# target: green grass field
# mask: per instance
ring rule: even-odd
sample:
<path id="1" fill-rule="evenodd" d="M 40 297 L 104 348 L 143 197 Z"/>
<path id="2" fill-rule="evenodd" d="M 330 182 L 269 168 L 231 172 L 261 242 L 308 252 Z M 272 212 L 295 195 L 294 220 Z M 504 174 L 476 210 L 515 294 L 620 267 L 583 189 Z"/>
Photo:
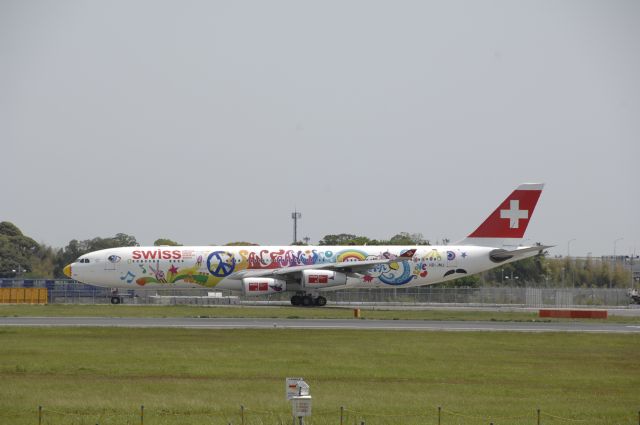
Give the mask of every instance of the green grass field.
<path id="1" fill-rule="evenodd" d="M 495 333 L 267 330 L 120 329 L 112 328 L 0 328 L 0 424 L 38 424 L 37 405 L 43 405 L 43 424 L 140 424 L 139 405 L 145 405 L 145 424 L 241 424 L 240 405 L 246 406 L 245 424 L 290 424 L 289 405 L 284 399 L 284 377 L 303 376 L 311 386 L 315 412 L 307 424 L 339 424 L 339 406 L 348 408 L 348 425 L 365 419 L 367 424 L 437 424 L 437 406 L 443 406 L 442 424 L 536 424 L 535 408 L 542 408 L 542 424 L 637 424 L 640 405 L 639 335 L 618 335 L 563 333 Z"/>
<path id="2" fill-rule="evenodd" d="M 0 316 L 37 316 L 41 317 L 78 316 L 88 317 L 92 316 L 105 317 L 220 317 L 279 318 L 332 318 L 341 319 L 353 317 L 353 308 L 260 307 L 247 306 L 235 307 L 177 306 L 121 305 L 81 305 L 54 304 L 50 305 L 0 305 Z M 539 319 L 537 312 L 513 312 L 469 311 L 435 309 L 431 310 L 363 310 L 361 315 L 365 319 L 428 320 L 473 320 L 496 321 L 551 321 L 551 319 Z M 626 323 L 640 323 L 640 316 L 631 317 L 615 316 L 610 316 L 607 322 Z"/>

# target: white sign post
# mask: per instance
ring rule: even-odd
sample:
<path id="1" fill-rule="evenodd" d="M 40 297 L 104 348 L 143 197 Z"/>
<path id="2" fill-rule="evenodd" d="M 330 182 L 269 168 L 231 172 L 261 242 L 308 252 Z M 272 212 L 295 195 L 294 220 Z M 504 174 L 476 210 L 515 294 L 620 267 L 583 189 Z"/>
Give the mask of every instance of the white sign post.
<path id="1" fill-rule="evenodd" d="M 312 396 L 297 396 L 292 399 L 292 408 L 293 416 L 300 418 L 302 417 L 311 416 L 312 400 Z"/>
<path id="2" fill-rule="evenodd" d="M 291 400 L 292 398 L 293 397 L 298 395 L 298 382 L 304 382 L 304 378 L 298 377 L 288 377 L 290 378 L 286 378 L 286 396 L 287 400 Z"/>
<path id="3" fill-rule="evenodd" d="M 292 415 L 294 419 L 294 425 L 296 417 L 299 421 L 299 425 L 304 425 L 303 418 L 311 415 L 312 403 L 309 386 L 302 378 L 286 378 L 287 394 L 287 398 L 292 402 Z"/>

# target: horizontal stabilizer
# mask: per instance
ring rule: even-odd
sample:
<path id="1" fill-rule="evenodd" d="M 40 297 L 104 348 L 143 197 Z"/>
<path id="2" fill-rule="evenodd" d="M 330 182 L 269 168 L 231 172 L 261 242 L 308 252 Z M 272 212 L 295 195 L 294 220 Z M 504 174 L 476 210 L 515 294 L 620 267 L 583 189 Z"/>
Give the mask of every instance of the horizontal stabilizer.
<path id="1" fill-rule="evenodd" d="M 538 246 L 522 248 L 513 250 L 497 249 L 491 251 L 489 255 L 491 260 L 495 263 L 503 262 L 509 260 L 526 258 L 541 252 L 546 249 L 553 247 L 554 246 L 548 246 L 540 245 Z"/>

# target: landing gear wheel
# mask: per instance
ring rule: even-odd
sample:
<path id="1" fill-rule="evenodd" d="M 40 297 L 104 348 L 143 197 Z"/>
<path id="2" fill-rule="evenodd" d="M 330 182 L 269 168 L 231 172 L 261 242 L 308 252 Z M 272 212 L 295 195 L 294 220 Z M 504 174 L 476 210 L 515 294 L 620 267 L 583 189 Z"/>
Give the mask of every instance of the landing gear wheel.
<path id="1" fill-rule="evenodd" d="M 302 304 L 302 297 L 298 295 L 295 295 L 291 297 L 291 304 L 295 306 L 298 306 Z"/>
<path id="2" fill-rule="evenodd" d="M 327 302 L 326 298 L 321 296 L 320 296 L 315 299 L 315 305 L 318 306 L 325 306 Z"/>
<path id="3" fill-rule="evenodd" d="M 110 301 L 111 303 L 111 304 L 115 305 L 120 304 L 122 300 L 121 299 L 120 297 L 113 296 Z"/>
<path id="4" fill-rule="evenodd" d="M 306 295 L 302 297 L 302 305 L 306 307 L 313 305 L 313 299 L 310 295 Z"/>

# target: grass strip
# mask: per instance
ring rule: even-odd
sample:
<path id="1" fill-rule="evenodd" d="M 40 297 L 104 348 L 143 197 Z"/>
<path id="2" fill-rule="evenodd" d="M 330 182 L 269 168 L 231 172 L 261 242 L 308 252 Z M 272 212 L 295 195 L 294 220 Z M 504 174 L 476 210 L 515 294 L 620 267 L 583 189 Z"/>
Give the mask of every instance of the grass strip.
<path id="1" fill-rule="evenodd" d="M 442 424 L 534 424 L 537 407 L 542 409 L 545 424 L 560 424 L 569 419 L 595 424 L 631 423 L 638 410 L 637 390 L 640 386 L 640 367 L 637 361 L 640 335 L 609 335 L 597 334 L 436 332 L 299 330 L 282 329 L 258 330 L 134 329 L 98 328 L 0 328 L 0 421 L 19 425 L 36 424 L 37 405 L 43 405 L 47 424 L 108 424 L 139 423 L 140 404 L 145 406 L 145 423 L 158 425 L 218 423 L 240 423 L 240 404 L 245 406 L 245 425 L 290 423 L 290 407 L 284 397 L 284 377 L 304 376 L 311 387 L 315 413 L 307 424 L 338 424 L 340 407 L 345 405 L 349 423 L 364 420 L 369 424 L 412 424 L 437 423 L 437 406 L 442 406 Z"/>

